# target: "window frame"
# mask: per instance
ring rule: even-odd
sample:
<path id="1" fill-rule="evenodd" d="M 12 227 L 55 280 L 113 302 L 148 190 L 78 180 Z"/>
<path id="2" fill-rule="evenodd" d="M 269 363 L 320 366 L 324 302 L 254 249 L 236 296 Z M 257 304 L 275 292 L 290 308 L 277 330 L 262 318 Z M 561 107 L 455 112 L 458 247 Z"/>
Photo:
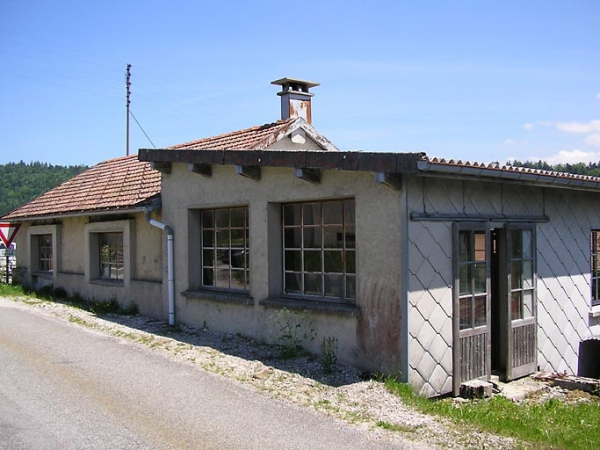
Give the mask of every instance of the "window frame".
<path id="1" fill-rule="evenodd" d="M 248 205 L 230 206 L 198 209 L 199 227 L 199 258 L 200 262 L 199 289 L 234 293 L 249 294 L 251 285 L 250 256 L 250 238 L 249 209 Z M 243 210 L 243 224 L 234 223 L 232 213 L 236 210 Z M 236 287 L 234 281 L 238 272 L 241 277 L 241 288 Z M 222 275 L 227 271 L 227 286 L 218 285 L 223 281 Z M 233 245 L 233 235 L 237 235 L 236 241 L 242 240 L 241 245 Z M 227 223 L 223 224 L 224 211 L 227 211 Z M 227 236 L 227 246 L 222 240 Z M 237 266 L 232 263 L 237 260 Z"/>
<path id="2" fill-rule="evenodd" d="M 84 266 L 85 279 L 87 283 L 126 287 L 130 286 L 131 281 L 135 276 L 135 268 L 133 259 L 135 252 L 136 245 L 135 230 L 135 219 L 130 219 L 110 220 L 86 223 L 84 230 L 85 236 L 84 240 L 85 252 L 85 268 Z M 101 277 L 100 264 L 100 234 L 121 233 L 123 238 L 122 257 L 123 263 L 122 278 L 120 279 Z"/>
<path id="3" fill-rule="evenodd" d="M 60 225 L 57 224 L 53 225 L 35 225 L 28 228 L 27 233 L 27 240 L 29 247 L 28 258 L 28 262 L 32 275 L 39 276 L 46 279 L 50 279 L 54 280 L 59 270 L 60 258 Z M 40 236 L 45 236 L 50 238 L 51 250 L 51 254 L 47 255 L 48 267 L 40 267 Z M 51 270 L 43 270 L 48 268 Z"/>
<path id="4" fill-rule="evenodd" d="M 281 203 L 282 254 L 282 295 L 286 297 L 347 304 L 355 304 L 357 296 L 356 237 L 356 203 L 354 198 L 337 198 Z M 326 218 L 333 213 L 324 207 L 341 203 L 341 218 L 337 222 Z M 336 247 L 331 243 L 335 240 L 341 243 L 341 247 Z M 318 216 L 318 220 L 311 220 L 308 215 Z M 336 265 L 340 270 L 331 269 Z M 291 221 L 289 215 L 295 216 Z M 299 210 L 300 216 L 295 215 Z M 316 244 L 317 239 L 321 242 Z M 292 282 L 296 285 L 291 287 Z"/>
<path id="5" fill-rule="evenodd" d="M 53 255 L 54 251 L 53 244 L 52 234 L 48 233 L 49 234 L 43 234 L 35 235 L 35 239 L 37 240 L 37 271 L 42 272 L 49 273 L 53 273 Z"/>
<path id="6" fill-rule="evenodd" d="M 590 233 L 590 292 L 591 306 L 596 306 L 600 305 L 600 229 L 592 229 Z"/>

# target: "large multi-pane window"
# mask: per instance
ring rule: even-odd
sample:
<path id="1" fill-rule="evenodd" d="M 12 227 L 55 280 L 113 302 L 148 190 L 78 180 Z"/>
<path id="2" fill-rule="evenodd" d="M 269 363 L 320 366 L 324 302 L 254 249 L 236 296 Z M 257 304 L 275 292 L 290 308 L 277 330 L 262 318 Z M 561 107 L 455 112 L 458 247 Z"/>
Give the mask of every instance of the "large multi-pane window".
<path id="1" fill-rule="evenodd" d="M 535 293 L 534 280 L 534 275 L 533 232 L 530 230 L 510 230 L 510 253 L 511 285 L 510 291 L 511 311 L 511 320 L 516 320 L 528 318 L 534 316 L 534 297 Z"/>
<path id="2" fill-rule="evenodd" d="M 99 233 L 99 276 L 101 279 L 116 280 L 123 280 L 124 272 L 123 233 Z"/>
<path id="3" fill-rule="evenodd" d="M 459 259 L 458 263 L 459 279 L 459 330 L 479 327 L 487 325 L 487 299 L 488 295 L 487 274 L 487 242 L 485 230 L 461 230 L 458 235 L 458 247 Z"/>
<path id="4" fill-rule="evenodd" d="M 355 238 L 355 204 L 353 198 L 344 200 L 322 201 L 282 204 L 283 228 L 284 272 L 284 293 L 305 296 L 326 297 L 335 300 L 352 302 L 356 297 L 356 261 Z"/>
<path id="5" fill-rule="evenodd" d="M 52 234 L 45 234 L 36 236 L 37 241 L 38 253 L 38 270 L 45 272 L 52 272 L 53 268 L 52 263 L 53 255 L 52 238 Z"/>
<path id="6" fill-rule="evenodd" d="M 201 210 L 202 241 L 201 245 L 202 259 L 202 286 L 237 291 L 248 291 L 250 284 L 249 257 L 249 240 L 248 207 L 234 207 L 228 208 Z"/>
<path id="7" fill-rule="evenodd" d="M 600 304 L 600 230 L 592 230 L 591 235 L 591 299 L 593 305 Z"/>

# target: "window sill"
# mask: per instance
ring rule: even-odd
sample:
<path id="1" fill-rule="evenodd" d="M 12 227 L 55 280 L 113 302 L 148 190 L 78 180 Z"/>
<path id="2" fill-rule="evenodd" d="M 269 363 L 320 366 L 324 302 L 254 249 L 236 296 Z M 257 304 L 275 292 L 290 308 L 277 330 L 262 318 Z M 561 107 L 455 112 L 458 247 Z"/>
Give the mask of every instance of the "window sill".
<path id="1" fill-rule="evenodd" d="M 53 272 L 47 271 L 36 271 L 32 273 L 32 276 L 35 276 L 39 278 L 48 279 L 52 279 L 53 277 Z"/>
<path id="2" fill-rule="evenodd" d="M 589 318 L 596 318 L 600 317 L 600 305 L 593 305 L 589 312 Z"/>
<path id="3" fill-rule="evenodd" d="M 245 293 L 224 292 L 208 290 L 188 290 L 182 292 L 181 295 L 187 299 L 196 299 L 219 303 L 225 303 L 250 306 L 254 306 L 254 299 Z"/>
<path id="4" fill-rule="evenodd" d="M 361 313 L 360 308 L 354 304 L 346 304 L 327 302 L 326 301 L 282 298 L 273 298 L 261 301 L 259 305 L 269 308 L 286 308 L 291 310 L 308 311 L 313 311 L 318 313 L 348 317 L 358 317 Z"/>
<path id="5" fill-rule="evenodd" d="M 124 281 L 122 280 L 97 279 L 96 279 L 92 280 L 90 280 L 90 284 L 98 285 L 102 286 L 119 287 L 124 287 Z"/>

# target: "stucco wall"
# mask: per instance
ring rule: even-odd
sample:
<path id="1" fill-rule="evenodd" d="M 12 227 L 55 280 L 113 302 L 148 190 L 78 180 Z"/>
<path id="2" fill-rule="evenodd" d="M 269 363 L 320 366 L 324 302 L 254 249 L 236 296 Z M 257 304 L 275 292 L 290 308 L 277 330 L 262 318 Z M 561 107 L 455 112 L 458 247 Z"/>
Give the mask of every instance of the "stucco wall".
<path id="1" fill-rule="evenodd" d="M 582 192 L 494 183 L 412 177 L 408 183 L 409 211 L 417 213 L 524 216 L 547 216 L 550 220 L 536 225 L 537 235 L 538 363 L 542 370 L 577 372 L 579 342 L 593 335 L 600 336 L 600 326 L 597 318 L 590 318 L 590 232 L 592 228 L 600 228 L 600 196 Z M 452 288 L 453 284 L 452 261 L 452 221 L 410 220 L 409 225 L 409 380 L 425 395 L 438 395 L 452 391 Z M 491 228 L 505 225 L 499 222 L 490 224 Z"/>
<path id="2" fill-rule="evenodd" d="M 65 288 L 70 295 L 77 293 L 85 298 L 100 300 L 108 300 L 115 299 L 124 305 L 137 304 L 140 312 L 153 317 L 165 317 L 162 290 L 162 277 L 163 265 L 162 261 L 163 243 L 162 231 L 148 224 L 141 213 L 128 219 L 110 220 L 106 215 L 91 223 L 89 217 L 76 217 L 34 222 L 24 222 L 17 236 L 17 265 L 25 270 L 25 283 L 36 288 L 46 285 Z M 126 276 L 121 284 L 99 282 L 90 268 L 89 232 L 122 231 L 128 229 L 126 240 Z M 46 274 L 36 272 L 32 254 L 32 236 L 38 234 L 53 234 L 54 271 Z"/>
<path id="3" fill-rule="evenodd" d="M 323 337 L 334 336 L 339 340 L 339 358 L 366 368 L 392 372 L 401 370 L 405 356 L 401 354 L 402 292 L 400 257 L 402 251 L 400 227 L 403 212 L 400 192 L 376 183 L 372 173 L 331 171 L 323 171 L 321 183 L 313 184 L 296 178 L 292 168 L 262 168 L 261 181 L 255 181 L 236 174 L 233 166 L 213 166 L 212 178 L 189 172 L 187 164 L 173 164 L 172 174 L 163 176 L 163 221 L 175 229 L 176 316 L 179 321 L 234 333 L 241 333 L 276 343 L 281 333 L 276 317 L 280 308 L 266 308 L 260 305 L 260 301 L 280 296 L 282 283 L 280 205 L 285 202 L 345 198 L 354 198 L 356 211 L 357 303 L 361 312 L 359 316 L 344 316 L 311 310 L 306 317 L 316 331 L 315 340 L 306 343 L 311 351 L 317 352 Z M 251 286 L 249 305 L 231 304 L 204 290 L 200 298 L 180 295 L 191 288 L 190 272 L 200 269 L 197 231 L 190 216 L 196 209 L 247 205 L 249 209 Z"/>

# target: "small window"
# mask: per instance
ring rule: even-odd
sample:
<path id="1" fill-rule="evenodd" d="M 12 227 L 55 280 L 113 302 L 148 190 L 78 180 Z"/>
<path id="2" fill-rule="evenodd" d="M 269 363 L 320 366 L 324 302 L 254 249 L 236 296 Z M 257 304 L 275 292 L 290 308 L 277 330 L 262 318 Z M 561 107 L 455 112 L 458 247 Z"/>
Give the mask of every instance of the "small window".
<path id="1" fill-rule="evenodd" d="M 284 294 L 310 296 L 353 302 L 356 297 L 355 211 L 354 199 L 324 201 L 286 204 L 282 205 L 283 227 L 283 238 Z"/>
<path id="2" fill-rule="evenodd" d="M 35 238 L 37 240 L 38 254 L 38 259 L 37 263 L 39 271 L 44 272 L 52 272 L 53 268 L 52 262 L 53 258 L 52 234 L 36 235 Z"/>
<path id="3" fill-rule="evenodd" d="M 99 233 L 98 237 L 99 247 L 99 270 L 100 268 L 99 278 L 111 280 L 123 280 L 124 274 L 123 233 Z"/>
<path id="4" fill-rule="evenodd" d="M 592 305 L 596 305 L 600 304 L 600 260 L 599 262 L 600 254 L 600 230 L 592 230 L 591 235 L 591 297 Z"/>
<path id="5" fill-rule="evenodd" d="M 234 207 L 228 208 L 201 210 L 201 250 L 202 272 L 202 286 L 234 291 L 248 291 L 250 284 L 248 207 Z"/>

